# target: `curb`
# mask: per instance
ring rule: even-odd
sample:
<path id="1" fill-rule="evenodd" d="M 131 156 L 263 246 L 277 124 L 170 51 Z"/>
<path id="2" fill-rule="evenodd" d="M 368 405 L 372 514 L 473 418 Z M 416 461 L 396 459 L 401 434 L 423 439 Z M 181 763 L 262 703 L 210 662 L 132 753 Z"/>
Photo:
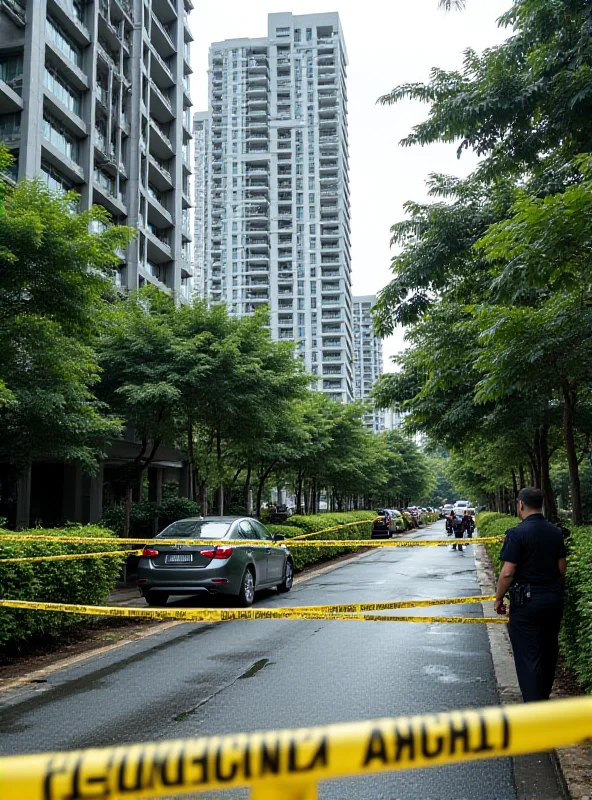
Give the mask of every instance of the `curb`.
<path id="1" fill-rule="evenodd" d="M 518 683 L 509 636 L 505 626 L 488 624 L 487 629 L 497 686 L 502 705 L 523 702 Z M 572 766 L 571 759 L 565 757 L 575 749 L 566 750 L 554 750 L 549 756 L 558 781 L 563 786 L 563 798 L 571 800 L 592 800 L 592 797 L 582 795 L 578 787 L 582 772 Z M 542 766 L 536 755 L 524 756 L 519 760 L 513 757 L 514 776 L 519 800 L 527 800 L 538 798 L 538 794 L 524 794 L 524 787 L 529 784 L 533 771 Z M 495 594 L 497 582 L 485 547 L 475 539 L 475 562 L 478 581 L 483 594 Z M 493 617 L 497 616 L 493 609 L 493 603 L 481 603 L 484 617 Z"/>

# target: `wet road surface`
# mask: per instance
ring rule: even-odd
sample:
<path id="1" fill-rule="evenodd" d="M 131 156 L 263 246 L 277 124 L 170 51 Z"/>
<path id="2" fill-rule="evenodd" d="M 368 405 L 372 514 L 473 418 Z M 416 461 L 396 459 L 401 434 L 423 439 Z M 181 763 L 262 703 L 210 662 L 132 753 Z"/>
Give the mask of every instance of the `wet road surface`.
<path id="1" fill-rule="evenodd" d="M 0 694 L 0 750 L 4 754 L 57 750 L 203 735 L 313 725 L 498 704 L 489 642 L 485 625 L 446 626 L 435 624 L 287 620 L 212 624 L 182 624 L 51 675 L 47 682 Z M 289 595 L 266 594 L 257 600 L 257 606 L 306 605 L 480 595 L 471 547 L 461 554 L 444 547 L 378 549 L 297 584 Z M 322 784 L 318 796 L 327 800 L 515 800 L 510 759 L 500 759 L 417 771 L 351 778 Z M 481 615 L 480 604 L 400 612 L 435 615 Z M 195 795 L 201 798 L 240 798 L 249 796 L 242 790 Z M 443 522 L 420 534 L 424 538 L 442 538 Z M 178 605 L 199 605 L 196 600 L 180 600 Z"/>

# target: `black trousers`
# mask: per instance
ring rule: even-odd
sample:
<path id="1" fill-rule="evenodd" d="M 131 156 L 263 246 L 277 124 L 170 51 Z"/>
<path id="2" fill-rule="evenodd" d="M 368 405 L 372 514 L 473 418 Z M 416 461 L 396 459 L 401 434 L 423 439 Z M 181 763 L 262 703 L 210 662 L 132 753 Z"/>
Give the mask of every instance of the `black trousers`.
<path id="1" fill-rule="evenodd" d="M 463 532 L 459 530 L 454 530 L 454 536 L 456 540 L 462 540 L 464 536 Z M 460 550 L 462 550 L 462 542 L 460 542 L 452 545 L 452 549 L 456 551 L 457 544 L 458 544 L 459 551 Z"/>
<path id="2" fill-rule="evenodd" d="M 554 680 L 558 656 L 558 638 L 563 612 L 563 595 L 559 590 L 540 592 L 533 590 L 530 597 L 525 600 L 524 606 L 517 608 L 510 607 L 509 623 L 508 630 L 513 650 L 516 669 L 519 683 L 524 702 L 534 702 L 549 699 Z"/>

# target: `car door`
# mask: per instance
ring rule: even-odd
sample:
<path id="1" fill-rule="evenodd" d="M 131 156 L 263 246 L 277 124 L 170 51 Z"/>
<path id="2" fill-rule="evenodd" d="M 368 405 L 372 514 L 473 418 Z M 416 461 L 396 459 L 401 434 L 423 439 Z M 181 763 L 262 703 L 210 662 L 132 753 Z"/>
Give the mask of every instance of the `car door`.
<path id="1" fill-rule="evenodd" d="M 268 561 L 268 547 L 257 545 L 245 545 L 247 554 L 252 558 L 255 564 L 256 572 L 256 586 L 267 583 Z M 246 539 L 253 540 L 261 539 L 260 532 L 256 531 L 251 521 L 247 519 L 239 520 L 238 527 L 241 536 Z"/>
<path id="2" fill-rule="evenodd" d="M 256 530 L 259 538 L 269 543 L 270 547 L 266 548 L 268 553 L 267 568 L 267 582 L 271 584 L 280 584 L 284 576 L 285 556 L 285 550 L 281 547 L 273 546 L 273 537 L 263 524 L 256 520 L 252 520 L 251 523 Z"/>

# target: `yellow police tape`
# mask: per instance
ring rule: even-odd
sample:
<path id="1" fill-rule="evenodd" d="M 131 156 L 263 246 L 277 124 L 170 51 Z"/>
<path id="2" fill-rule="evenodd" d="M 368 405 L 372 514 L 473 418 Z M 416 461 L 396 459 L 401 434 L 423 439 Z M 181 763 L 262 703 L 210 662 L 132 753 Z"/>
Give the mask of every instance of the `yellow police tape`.
<path id="1" fill-rule="evenodd" d="M 0 607 L 27 610 L 36 610 L 96 616 L 139 618 L 162 620 L 172 619 L 191 622 L 222 622 L 236 620 L 277 620 L 281 619 L 302 620 L 329 620 L 360 621 L 433 623 L 454 624 L 472 624 L 507 623 L 506 617 L 487 618 L 477 617 L 435 617 L 370 615 L 365 613 L 343 613 L 313 609 L 283 608 L 213 609 L 205 608 L 135 608 L 116 606 L 97 606 L 14 600 L 0 600 Z M 401 606 L 397 603 L 373 604 L 374 610 L 418 607 L 426 604 L 426 601 L 417 601 L 412 605 L 405 601 Z M 437 603 L 441 605 L 448 604 L 448 599 Z M 471 602 L 480 602 L 474 598 Z"/>
<path id="2" fill-rule="evenodd" d="M 371 520 L 367 520 L 339 525 L 337 526 L 319 531 L 315 531 L 310 533 L 302 534 L 290 538 L 290 541 L 298 541 L 322 534 L 328 533 L 351 527 L 368 524 L 372 524 L 380 518 L 375 518 Z"/>
<path id="3" fill-rule="evenodd" d="M 451 538 L 440 540 L 373 540 L 369 539 L 345 540 L 323 540 L 307 541 L 292 539 L 287 539 L 280 541 L 269 541 L 240 539 L 236 540 L 211 540 L 201 539 L 197 540 L 179 539 L 141 539 L 116 537 L 107 539 L 109 543 L 119 542 L 129 544 L 141 544 L 145 546 L 195 545 L 204 546 L 227 545 L 232 544 L 239 545 L 289 547 L 346 547 L 359 548 L 364 547 L 373 548 L 390 547 L 441 546 L 461 543 L 466 545 L 474 542 L 481 543 L 499 541 L 504 540 L 502 536 L 457 540 Z M 4 541 L 11 542 L 34 541 L 53 542 L 77 544 L 88 543 L 99 543 L 96 537 L 72 537 L 37 535 L 0 535 L 0 544 Z"/>
<path id="4" fill-rule="evenodd" d="M 143 550 L 126 550 L 124 551 L 111 551 L 80 554 L 67 554 L 46 556 L 30 557 L 6 558 L 0 559 L 0 565 L 6 563 L 37 562 L 58 561 L 80 559 L 87 559 L 111 557 L 119 557 L 133 555 L 140 555 Z"/>
<path id="5" fill-rule="evenodd" d="M 4 800 L 68 800 L 75 798 L 158 798 L 242 786 L 262 789 L 261 796 L 290 798 L 317 797 L 314 788 L 317 781 L 355 775 L 427 767 L 536 752 L 583 743 L 592 736 L 592 696 L 558 701 L 495 707 L 306 728 L 197 738 L 66 752 L 0 758 L 0 794 Z"/>

